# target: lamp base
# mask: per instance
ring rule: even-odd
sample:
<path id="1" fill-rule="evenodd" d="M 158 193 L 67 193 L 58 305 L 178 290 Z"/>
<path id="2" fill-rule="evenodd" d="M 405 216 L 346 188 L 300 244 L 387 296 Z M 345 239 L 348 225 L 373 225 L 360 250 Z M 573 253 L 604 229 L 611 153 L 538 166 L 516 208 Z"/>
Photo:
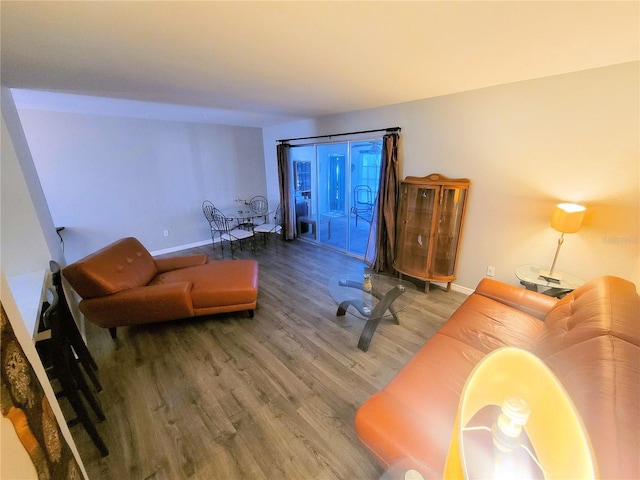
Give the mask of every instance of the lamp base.
<path id="1" fill-rule="evenodd" d="M 549 270 L 540 270 L 539 273 L 539 277 L 549 282 L 553 283 L 560 284 L 562 280 L 562 276 L 557 273 L 550 273 Z"/>

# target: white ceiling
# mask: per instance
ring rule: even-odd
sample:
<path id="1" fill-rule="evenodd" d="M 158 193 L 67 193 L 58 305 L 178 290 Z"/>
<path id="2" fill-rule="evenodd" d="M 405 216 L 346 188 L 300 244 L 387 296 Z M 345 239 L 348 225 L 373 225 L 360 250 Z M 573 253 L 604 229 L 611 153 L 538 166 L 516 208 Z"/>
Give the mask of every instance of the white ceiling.
<path id="1" fill-rule="evenodd" d="M 16 92 L 16 103 L 23 106 L 118 113 L 257 126 L 387 105 L 631 61 L 640 60 L 640 1 L 621 2 L 419 1 L 408 2 L 338 1 L 309 2 L 177 1 L 111 1 L 49 2 L 1 1 L 1 76 L 5 86 L 47 93 Z M 120 99 L 106 104 L 103 98 Z"/>

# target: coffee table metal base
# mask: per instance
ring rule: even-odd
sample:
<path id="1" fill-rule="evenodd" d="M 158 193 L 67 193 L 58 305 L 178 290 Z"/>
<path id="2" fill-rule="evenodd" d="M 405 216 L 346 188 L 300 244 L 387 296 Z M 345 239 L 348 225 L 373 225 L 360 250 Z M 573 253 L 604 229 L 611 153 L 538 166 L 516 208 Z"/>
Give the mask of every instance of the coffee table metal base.
<path id="1" fill-rule="evenodd" d="M 358 348 L 365 352 L 368 350 L 371 340 L 376 330 L 378 325 L 387 311 L 391 312 L 394 323 L 399 324 L 399 320 L 392 306 L 393 302 L 406 291 L 404 285 L 398 285 L 385 294 L 376 305 L 372 311 L 361 300 L 347 300 L 340 303 L 337 312 L 336 316 L 344 316 L 349 306 L 356 308 L 362 316 L 368 318 L 360 336 L 358 344 Z M 346 280 L 344 285 L 354 288 L 362 288 L 362 283 Z"/>

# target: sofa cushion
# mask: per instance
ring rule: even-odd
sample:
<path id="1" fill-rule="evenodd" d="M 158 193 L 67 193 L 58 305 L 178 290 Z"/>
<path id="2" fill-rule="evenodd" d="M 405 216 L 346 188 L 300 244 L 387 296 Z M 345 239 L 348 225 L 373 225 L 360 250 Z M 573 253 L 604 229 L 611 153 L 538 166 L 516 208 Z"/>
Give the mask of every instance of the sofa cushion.
<path id="1" fill-rule="evenodd" d="M 428 343 L 429 347 L 420 349 L 383 389 L 368 399 L 359 409 L 355 418 L 355 427 L 359 438 L 377 457 L 379 463 L 387 468 L 406 458 L 416 458 L 436 471 L 442 471 L 451 438 L 452 428 L 457 410 L 459 396 L 468 375 L 484 355 L 478 350 L 446 335 L 436 334 Z"/>
<path id="2" fill-rule="evenodd" d="M 258 264 L 253 260 L 220 260 L 197 266 L 179 269 L 157 275 L 149 284 L 154 285 L 188 281 L 193 283 L 191 294 L 194 310 L 203 309 L 231 305 L 256 304 L 258 288 Z"/>
<path id="3" fill-rule="evenodd" d="M 63 270 L 63 275 L 78 294 L 85 299 L 110 295 L 128 289 L 143 286 L 149 283 L 157 274 L 157 269 L 153 258 L 147 250 L 136 238 L 128 237 L 117 241 L 77 261 Z"/>
<path id="4" fill-rule="evenodd" d="M 537 337 L 544 323 L 528 314 L 487 297 L 475 294 L 471 294 L 437 333 L 449 336 L 478 350 L 484 355 L 504 346 L 513 346 L 529 350 L 534 345 Z"/>
<path id="5" fill-rule="evenodd" d="M 525 313 L 540 320 L 544 320 L 550 310 L 557 304 L 557 299 L 537 292 L 521 288 L 515 288 L 511 285 L 507 284 L 488 278 L 483 278 L 478 284 L 474 293 L 488 298 L 517 310 Z"/>
<path id="6" fill-rule="evenodd" d="M 638 454 L 640 450 L 638 431 L 640 419 L 640 347 L 612 335 L 603 335 L 592 338 L 550 354 L 544 360 L 561 382 L 579 412 L 590 438 L 602 478 L 620 479 L 625 478 L 640 478 L 640 462 Z"/>
<path id="7" fill-rule="evenodd" d="M 610 276 L 605 276 L 594 279 L 567 295 L 555 305 L 547 315 L 533 352 L 543 360 L 551 354 L 597 336 L 606 335 L 613 335 L 640 347 L 640 299 L 636 292 L 634 284 L 623 279 Z"/>

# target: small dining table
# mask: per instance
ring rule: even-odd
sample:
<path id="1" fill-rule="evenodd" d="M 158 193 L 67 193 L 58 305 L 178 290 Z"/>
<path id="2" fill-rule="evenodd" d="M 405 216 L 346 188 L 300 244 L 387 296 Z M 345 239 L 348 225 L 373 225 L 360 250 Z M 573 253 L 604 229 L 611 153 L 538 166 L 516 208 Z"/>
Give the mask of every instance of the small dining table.
<path id="1" fill-rule="evenodd" d="M 264 221 L 269 216 L 270 212 L 259 213 L 254 211 L 247 205 L 237 205 L 239 206 L 226 208 L 221 211 L 228 218 L 233 218 L 238 220 L 238 226 L 249 225 L 254 225 L 256 219 L 260 218 L 264 218 Z"/>

